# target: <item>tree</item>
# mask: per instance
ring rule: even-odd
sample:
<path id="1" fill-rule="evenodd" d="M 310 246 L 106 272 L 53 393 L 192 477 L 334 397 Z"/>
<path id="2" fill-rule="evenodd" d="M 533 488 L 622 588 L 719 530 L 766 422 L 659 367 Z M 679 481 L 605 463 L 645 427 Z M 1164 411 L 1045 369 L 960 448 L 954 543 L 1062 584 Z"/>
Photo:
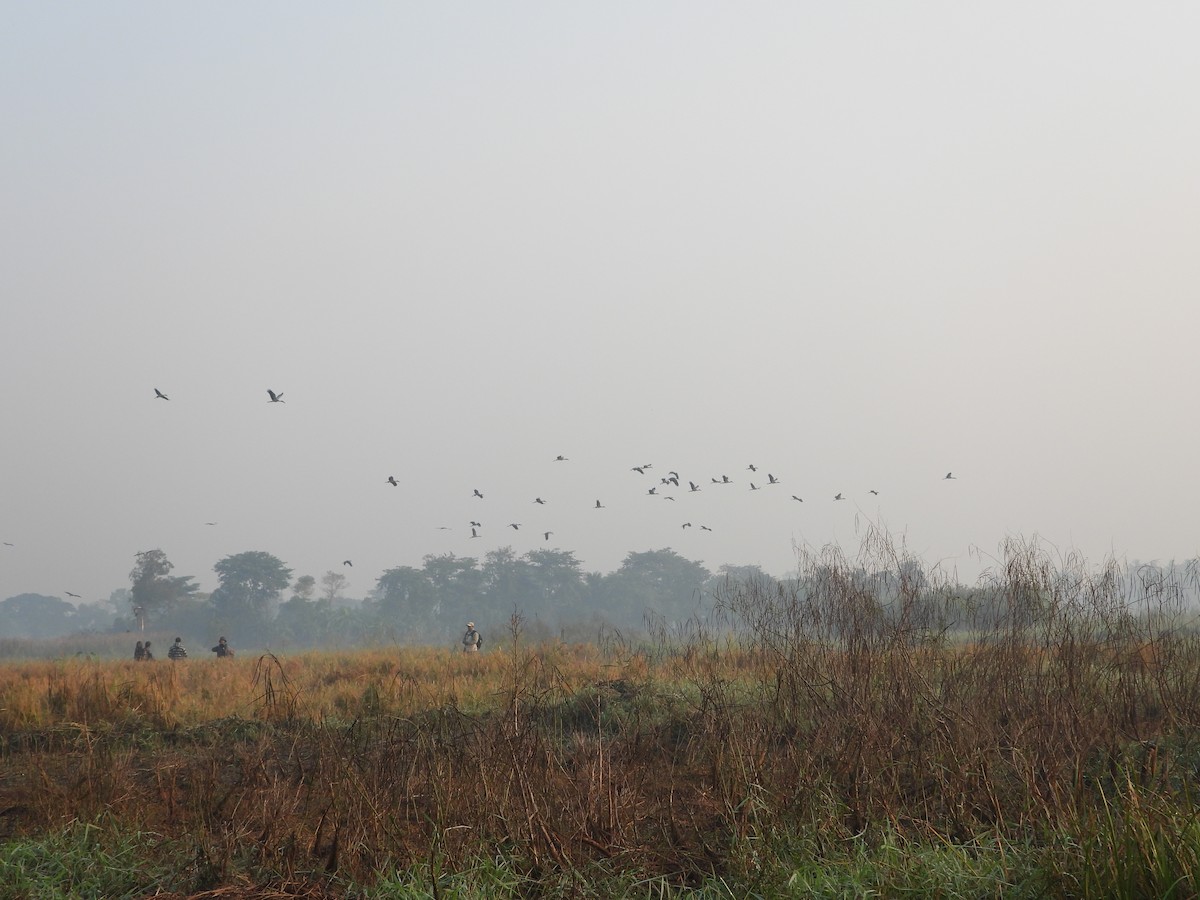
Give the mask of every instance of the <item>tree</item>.
<path id="1" fill-rule="evenodd" d="M 549 622 L 561 624 L 569 618 L 581 619 L 589 617 L 591 610 L 584 607 L 585 583 L 581 565 L 571 551 L 546 549 L 531 551 L 525 554 L 524 580 L 530 606 Z"/>
<path id="2" fill-rule="evenodd" d="M 430 637 L 439 640 L 458 635 L 460 628 L 466 621 L 477 617 L 482 589 L 483 575 L 474 558 L 446 555 L 425 555 L 423 570 L 433 587 L 432 626 Z"/>
<path id="3" fill-rule="evenodd" d="M 7 637 L 42 639 L 60 636 L 72 632 L 72 619 L 76 610 L 72 604 L 60 598 L 37 594 L 25 593 L 8 598 L 0 603 L 0 632 Z"/>
<path id="4" fill-rule="evenodd" d="M 291 588 L 294 596 L 302 600 L 307 601 L 311 599 L 315 590 L 315 578 L 310 575 L 304 575 L 297 579 Z"/>
<path id="5" fill-rule="evenodd" d="M 192 576 L 169 576 L 174 566 L 161 548 L 137 553 L 135 566 L 130 573 L 132 588 L 130 592 L 130 604 L 136 615 L 140 606 L 143 616 L 149 619 L 160 620 L 172 611 L 181 600 L 191 597 L 199 587 L 192 583 Z"/>
<path id="6" fill-rule="evenodd" d="M 225 557 L 213 566 L 221 585 L 212 595 L 213 605 L 218 614 L 218 622 L 224 630 L 241 630 L 243 641 L 262 640 L 266 635 L 266 626 L 279 595 L 290 583 L 291 570 L 273 555 L 262 551 L 249 551 Z"/>
<path id="7" fill-rule="evenodd" d="M 344 574 L 331 570 L 323 575 L 321 581 L 323 594 L 322 599 L 326 606 L 332 606 L 334 600 L 339 598 L 350 581 Z"/>
<path id="8" fill-rule="evenodd" d="M 422 570 L 407 565 L 386 570 L 377 580 L 373 610 L 377 625 L 396 637 L 412 640 L 432 637 L 435 600 L 435 588 L 429 576 Z"/>
<path id="9" fill-rule="evenodd" d="M 704 584 L 711 575 L 701 563 L 688 560 L 669 548 L 661 550 L 629 553 L 619 569 L 606 578 L 603 592 L 608 600 L 607 610 L 616 624 L 628 627 L 646 622 L 648 616 L 658 616 L 668 623 L 681 623 L 696 613 L 701 604 Z"/>

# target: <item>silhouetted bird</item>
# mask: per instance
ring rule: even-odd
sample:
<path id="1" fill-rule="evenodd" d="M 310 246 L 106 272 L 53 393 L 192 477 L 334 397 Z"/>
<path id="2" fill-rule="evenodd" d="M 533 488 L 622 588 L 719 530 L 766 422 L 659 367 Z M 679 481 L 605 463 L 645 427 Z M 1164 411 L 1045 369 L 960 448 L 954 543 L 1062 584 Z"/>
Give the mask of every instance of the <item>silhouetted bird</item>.
<path id="1" fill-rule="evenodd" d="M 689 488 L 690 492 L 697 492 L 701 490 L 700 487 L 693 482 L 689 481 Z"/>
<path id="2" fill-rule="evenodd" d="M 797 501 L 800 502 L 804 502 L 802 499 L 795 495 L 792 495 L 792 499 Z"/>
<path id="3" fill-rule="evenodd" d="M 13 543 L 9 542 L 3 542 L 4 547 L 5 546 L 12 547 L 16 546 Z"/>
<path id="4" fill-rule="evenodd" d="M 519 530 L 520 524 L 521 523 L 510 523 L 508 527 L 510 527 L 514 529 L 515 530 Z"/>
<path id="5" fill-rule="evenodd" d="M 779 479 L 774 476 L 775 475 L 768 473 L 769 484 L 776 484 L 780 483 Z"/>
<path id="6" fill-rule="evenodd" d="M 595 504 L 595 508 L 598 509 L 605 508 L 607 507 L 602 506 L 601 501 L 597 499 Z"/>
<path id="7" fill-rule="evenodd" d="M 482 527 L 481 522 L 477 521 L 471 521 L 469 524 L 473 527 Z"/>
<path id="8" fill-rule="evenodd" d="M 761 489 L 752 482 L 750 484 L 750 488 L 752 491 Z"/>
<path id="9" fill-rule="evenodd" d="M 747 470 L 752 471 L 757 471 L 757 467 L 753 464 L 749 464 L 747 468 Z"/>
<path id="10" fill-rule="evenodd" d="M 721 476 L 722 482 L 720 483 L 732 483 L 732 482 L 727 475 L 723 475 Z"/>
<path id="11" fill-rule="evenodd" d="M 539 497 L 535 499 L 534 503 L 541 505 L 545 505 L 545 501 Z"/>
<path id="12" fill-rule="evenodd" d="M 483 500 L 484 495 L 477 489 L 473 489 L 473 496 Z"/>
<path id="13" fill-rule="evenodd" d="M 69 591 L 65 591 L 66 595 L 70 597 L 76 598 L 80 598 L 80 595 L 73 593 Z"/>
<path id="14" fill-rule="evenodd" d="M 267 389 L 270 398 L 268 402 L 274 403 L 279 402 L 284 402 L 282 399 L 283 393 L 281 392 L 277 394 L 271 389 Z"/>
<path id="15" fill-rule="evenodd" d="M 955 476 L 953 476 L 952 472 L 948 472 L 945 476 L 943 480 L 956 480 Z"/>
<path id="16" fill-rule="evenodd" d="M 644 467 L 639 466 L 631 467 L 631 471 L 634 471 L 640 474 L 645 474 Z"/>
<path id="17" fill-rule="evenodd" d="M 353 567 L 353 564 L 351 560 L 348 559 L 343 561 L 343 566 Z"/>
<path id="18" fill-rule="evenodd" d="M 215 526 L 219 523 L 215 522 L 208 522 L 204 523 L 207 526 Z"/>
<path id="19" fill-rule="evenodd" d="M 700 528 L 701 530 L 710 532 L 713 530 L 709 527 L 701 524 Z"/>
<path id="20" fill-rule="evenodd" d="M 396 480 L 394 476 L 388 476 L 387 482 L 393 486 L 398 486 L 398 482 Z"/>
<path id="21" fill-rule="evenodd" d="M 156 398 L 167 400 L 170 400 L 170 398 L 158 389 L 154 387 Z"/>
<path id="22" fill-rule="evenodd" d="M 838 493 L 837 493 L 833 499 L 836 501 L 843 500 L 845 499 L 842 493 L 840 492 Z"/>
<path id="23" fill-rule="evenodd" d="M 438 525 L 437 530 L 451 530 L 453 529 L 449 526 L 439 526 Z"/>
<path id="24" fill-rule="evenodd" d="M 479 536 L 474 526 L 471 530 L 471 538 L 475 538 L 479 537 Z"/>
<path id="25" fill-rule="evenodd" d="M 555 461 L 569 461 L 567 460 L 569 459 L 562 455 L 558 455 L 557 457 L 556 455 Z"/>
<path id="26" fill-rule="evenodd" d="M 879 493 L 879 491 L 873 489 L 868 492 L 870 493 L 877 496 Z"/>
<path id="27" fill-rule="evenodd" d="M 688 522 L 687 523 L 683 523 L 681 527 L 684 528 L 692 527 L 692 523 Z"/>
<path id="28" fill-rule="evenodd" d="M 648 489 L 648 494 L 653 495 L 657 494 L 656 493 L 657 489 L 656 487 L 651 487 L 653 488 Z"/>
<path id="29" fill-rule="evenodd" d="M 661 498 L 662 499 L 669 501 L 674 501 L 677 499 L 673 496 L 667 495 L 662 495 Z"/>
<path id="30" fill-rule="evenodd" d="M 547 542 L 553 533 L 552 531 L 546 531 L 548 532 L 544 532 L 544 538 Z"/>

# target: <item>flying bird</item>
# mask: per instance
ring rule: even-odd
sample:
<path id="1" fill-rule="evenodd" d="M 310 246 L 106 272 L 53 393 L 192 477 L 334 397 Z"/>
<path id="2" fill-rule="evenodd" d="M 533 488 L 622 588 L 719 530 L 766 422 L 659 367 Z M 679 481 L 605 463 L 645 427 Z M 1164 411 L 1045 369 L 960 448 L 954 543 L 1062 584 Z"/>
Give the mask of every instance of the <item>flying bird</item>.
<path id="1" fill-rule="evenodd" d="M 706 531 L 712 532 L 711 528 L 705 525 L 701 525 L 700 528 L 701 530 Z"/>
<path id="2" fill-rule="evenodd" d="M 469 524 L 474 528 L 482 527 L 481 522 L 472 520 Z"/>
<path id="3" fill-rule="evenodd" d="M 667 495 L 662 495 L 662 499 L 669 501 L 674 501 L 677 499 L 673 496 Z"/>
<path id="4" fill-rule="evenodd" d="M 754 490 L 758 490 L 761 489 L 752 482 L 750 482 L 750 488 L 753 492 Z"/>
<path id="5" fill-rule="evenodd" d="M 724 484 L 732 483 L 732 482 L 727 475 L 722 475 L 721 478 L 721 483 L 726 483 Z"/>
<path id="6" fill-rule="evenodd" d="M 568 461 L 568 458 L 563 455 L 560 455 L 556 456 L 555 461 Z"/>
<path id="7" fill-rule="evenodd" d="M 693 482 L 689 480 L 689 488 L 690 492 L 697 492 L 701 490 L 700 487 Z"/>
<path id="8" fill-rule="evenodd" d="M 839 493 L 837 493 L 833 499 L 836 501 L 842 500 L 846 499 L 840 491 Z"/>
<path id="9" fill-rule="evenodd" d="M 66 595 L 70 597 L 76 598 L 80 598 L 80 595 L 73 593 L 69 591 L 65 591 Z"/>
<path id="10" fill-rule="evenodd" d="M 681 527 L 685 529 L 689 527 L 693 527 L 691 522 L 685 522 L 687 523 L 683 523 Z"/>
<path id="11" fill-rule="evenodd" d="M 207 526 L 215 526 L 219 523 L 215 522 L 205 522 L 204 524 Z"/>
<path id="12" fill-rule="evenodd" d="M 483 500 L 484 495 L 477 489 L 473 489 L 473 496 Z"/>
<path id="13" fill-rule="evenodd" d="M 437 530 L 451 530 L 453 529 L 449 526 L 439 526 L 438 525 Z"/>
<path id="14" fill-rule="evenodd" d="M 797 501 L 800 502 L 804 502 L 803 499 L 795 495 L 792 495 L 792 499 Z"/>
<path id="15" fill-rule="evenodd" d="M 640 474 L 645 474 L 645 467 L 640 466 L 636 466 L 631 468 L 631 470 L 639 473 Z"/>
<path id="16" fill-rule="evenodd" d="M 4 547 L 5 546 L 12 547 L 16 546 L 13 543 L 9 542 L 3 542 Z"/>
<path id="17" fill-rule="evenodd" d="M 267 389 L 267 394 L 268 392 L 270 398 L 268 402 L 274 403 L 281 402 L 285 402 L 282 400 L 283 394 L 281 391 L 277 395 L 272 389 Z"/>
<path id="18" fill-rule="evenodd" d="M 757 467 L 753 464 L 749 464 L 747 467 L 747 470 L 752 471 L 757 471 Z"/>
<path id="19" fill-rule="evenodd" d="M 552 531 L 546 531 L 548 532 L 544 532 L 544 538 L 547 542 L 553 533 Z"/>
<path id="20" fill-rule="evenodd" d="M 656 486 L 649 489 L 648 490 L 648 494 L 651 495 L 655 495 L 657 490 Z"/>
<path id="21" fill-rule="evenodd" d="M 158 399 L 170 400 L 170 398 L 158 389 L 154 387 L 155 394 Z"/>
<path id="22" fill-rule="evenodd" d="M 599 509 L 606 508 L 606 507 L 602 505 L 599 499 L 597 499 L 594 508 Z"/>
<path id="23" fill-rule="evenodd" d="M 546 501 L 539 497 L 537 497 L 533 502 L 539 505 L 545 505 Z"/>
<path id="24" fill-rule="evenodd" d="M 779 479 L 772 474 L 768 473 L 769 484 L 776 484 L 780 483 Z"/>
<path id="25" fill-rule="evenodd" d="M 471 530 L 471 538 L 478 538 L 479 536 L 476 530 L 476 528 L 472 527 Z"/>
<path id="26" fill-rule="evenodd" d="M 878 496 L 879 492 L 880 491 L 876 490 L 873 489 L 868 492 L 874 495 Z"/>
<path id="27" fill-rule="evenodd" d="M 398 482 L 396 480 L 394 476 L 389 476 L 386 482 L 394 486 L 398 486 Z"/>
<path id="28" fill-rule="evenodd" d="M 510 527 L 514 529 L 515 530 L 519 530 L 520 524 L 521 523 L 510 523 L 508 527 Z"/>
<path id="29" fill-rule="evenodd" d="M 943 480 L 957 480 L 955 476 L 953 476 L 952 472 L 947 472 Z"/>
<path id="30" fill-rule="evenodd" d="M 351 560 L 348 559 L 343 561 L 343 566 L 353 567 L 353 564 Z"/>

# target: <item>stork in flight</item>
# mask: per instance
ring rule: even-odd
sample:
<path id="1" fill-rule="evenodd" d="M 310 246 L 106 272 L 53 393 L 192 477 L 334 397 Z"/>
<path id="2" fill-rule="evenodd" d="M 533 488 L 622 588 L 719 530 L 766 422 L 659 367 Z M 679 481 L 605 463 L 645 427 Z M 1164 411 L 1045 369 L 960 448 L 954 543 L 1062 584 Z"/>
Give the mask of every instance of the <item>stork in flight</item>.
<path id="1" fill-rule="evenodd" d="M 154 387 L 155 394 L 158 399 L 170 400 L 170 398 L 158 389 Z"/>
<path id="2" fill-rule="evenodd" d="M 267 394 L 268 392 L 270 398 L 268 402 L 273 403 L 280 403 L 284 402 L 282 399 L 283 393 L 281 392 L 277 393 L 270 389 L 267 389 Z"/>

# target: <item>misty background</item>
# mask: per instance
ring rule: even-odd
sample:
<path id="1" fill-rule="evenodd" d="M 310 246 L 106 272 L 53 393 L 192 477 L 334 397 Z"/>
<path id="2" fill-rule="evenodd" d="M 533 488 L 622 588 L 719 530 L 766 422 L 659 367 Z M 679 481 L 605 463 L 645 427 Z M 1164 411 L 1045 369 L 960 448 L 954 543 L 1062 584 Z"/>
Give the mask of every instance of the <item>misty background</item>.
<path id="1" fill-rule="evenodd" d="M 503 551 L 569 553 L 584 574 L 614 575 L 634 553 L 669 552 L 706 569 L 752 565 L 781 578 L 796 567 L 797 548 L 855 547 L 865 529 L 879 525 L 915 556 L 968 582 L 989 568 L 1007 537 L 1034 538 L 1093 559 L 1180 560 L 1194 557 L 1196 332 L 1200 208 L 1198 7 L 1104 2 L 966 7 L 956 4 L 295 5 L 8 4 L 0 28 L 0 291 L 0 599 L 29 594 L 94 603 L 130 586 L 138 554 L 157 549 L 206 596 L 222 587 L 214 565 L 240 553 L 269 553 L 297 576 L 343 575 L 342 595 L 366 599 L 389 570 Z"/>

